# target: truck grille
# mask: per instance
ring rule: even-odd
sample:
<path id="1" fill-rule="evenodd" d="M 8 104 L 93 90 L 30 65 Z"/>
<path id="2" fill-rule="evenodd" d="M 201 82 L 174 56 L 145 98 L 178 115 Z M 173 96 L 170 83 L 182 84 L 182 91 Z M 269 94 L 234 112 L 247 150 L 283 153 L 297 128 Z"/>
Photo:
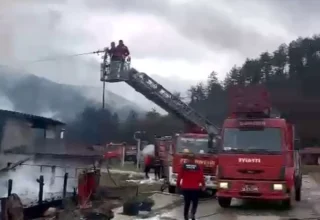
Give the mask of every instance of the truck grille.
<path id="1" fill-rule="evenodd" d="M 204 167 L 203 169 L 203 173 L 206 175 L 211 175 L 215 174 L 214 171 L 215 170 L 211 167 Z"/>
<path id="2" fill-rule="evenodd" d="M 253 192 L 240 192 L 239 194 L 242 196 L 253 196 L 251 197 L 255 196 L 253 197 L 259 197 L 263 195 L 261 193 Z"/>

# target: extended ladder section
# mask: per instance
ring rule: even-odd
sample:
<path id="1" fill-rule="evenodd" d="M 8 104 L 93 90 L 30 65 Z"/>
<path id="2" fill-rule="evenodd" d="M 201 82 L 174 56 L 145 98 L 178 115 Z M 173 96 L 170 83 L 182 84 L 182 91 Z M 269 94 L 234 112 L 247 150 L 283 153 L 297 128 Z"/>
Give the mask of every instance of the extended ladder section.
<path id="1" fill-rule="evenodd" d="M 124 62 L 124 64 L 112 62 L 111 65 L 110 70 L 102 69 L 101 81 L 108 82 L 117 82 L 124 81 L 138 92 L 145 96 L 145 97 L 159 106 L 168 112 L 173 114 L 182 120 L 187 124 L 191 126 L 196 126 L 205 129 L 209 134 L 218 135 L 219 130 L 207 119 L 198 113 L 192 108 L 171 93 L 149 76 L 132 68 L 128 68 L 128 64 Z M 117 65 L 125 65 L 121 67 L 113 67 Z"/>

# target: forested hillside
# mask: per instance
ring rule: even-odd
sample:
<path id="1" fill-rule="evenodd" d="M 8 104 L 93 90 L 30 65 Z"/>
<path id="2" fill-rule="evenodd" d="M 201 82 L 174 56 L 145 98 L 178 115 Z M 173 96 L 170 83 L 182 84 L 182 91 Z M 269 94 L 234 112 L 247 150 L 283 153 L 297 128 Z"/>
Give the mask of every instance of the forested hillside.
<path id="1" fill-rule="evenodd" d="M 230 85 L 235 85 L 264 84 L 271 92 L 273 97 L 276 101 L 276 107 L 280 106 L 280 111 L 285 115 L 290 115 L 290 111 L 298 112 L 297 109 L 301 109 L 301 101 L 311 100 L 316 104 L 320 99 L 320 89 L 319 85 L 320 79 L 320 36 L 314 36 L 311 38 L 300 38 L 288 44 L 282 44 L 273 52 L 262 52 L 259 57 L 253 59 L 249 58 L 244 62 L 242 66 L 234 66 L 227 74 L 223 82 L 218 81 L 215 71 L 211 73 L 207 81 L 193 86 L 189 89 L 190 101 L 190 105 L 219 125 L 222 123 L 227 114 L 227 91 Z M 88 143 L 120 140 L 123 141 L 132 141 L 133 132 L 137 130 L 143 130 L 148 131 L 149 135 L 168 135 L 180 131 L 183 127 L 182 123 L 170 115 L 162 116 L 155 111 L 148 112 L 144 119 L 137 120 L 136 113 L 132 112 L 124 123 L 119 123 L 117 115 L 102 110 L 86 109 L 75 124 L 70 126 L 68 138 L 76 139 L 80 139 Z M 296 100 L 290 107 L 284 108 L 282 104 L 290 100 Z M 316 121 L 318 114 L 314 114 L 313 122 L 312 126 L 308 121 L 310 127 L 320 123 Z M 309 145 L 313 145 L 319 142 L 316 138 L 308 142 Z M 314 104 L 309 110 L 320 105 Z M 301 119 L 298 126 L 303 127 Z"/>
<path id="2" fill-rule="evenodd" d="M 64 84 L 60 84 L 41 77 L 26 73 L 20 73 L 19 71 L 8 68 L 0 68 L 0 108 L 3 109 L 16 111 L 48 117 L 52 117 L 67 122 L 75 118 L 75 114 L 81 112 L 88 106 L 101 106 L 101 100 L 102 88 L 98 87 L 79 86 Z M 136 104 L 116 94 L 106 90 L 106 101 L 108 108 L 119 113 L 119 117 L 123 118 L 127 117 L 128 113 L 133 109 L 140 113 L 143 112 Z"/>

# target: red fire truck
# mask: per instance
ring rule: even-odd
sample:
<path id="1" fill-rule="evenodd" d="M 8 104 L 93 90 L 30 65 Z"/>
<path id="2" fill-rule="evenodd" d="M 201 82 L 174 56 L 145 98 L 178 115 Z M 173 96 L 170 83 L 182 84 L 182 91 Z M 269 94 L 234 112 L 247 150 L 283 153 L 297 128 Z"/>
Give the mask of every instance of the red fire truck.
<path id="1" fill-rule="evenodd" d="M 249 87 L 235 87 L 230 89 L 229 94 L 229 108 L 232 116 L 225 120 L 222 129 L 219 147 L 217 174 L 218 188 L 217 195 L 218 201 L 221 207 L 229 207 L 231 203 L 232 198 L 247 199 L 259 199 L 280 201 L 287 208 L 291 207 L 294 201 L 300 201 L 301 197 L 302 176 L 300 167 L 301 163 L 298 151 L 298 140 L 295 139 L 295 133 L 294 126 L 286 121 L 286 119 L 272 115 L 270 98 L 266 89 L 260 86 L 251 86 Z"/>
<path id="2" fill-rule="evenodd" d="M 177 171 L 183 162 L 181 151 L 186 148 L 197 156 L 197 162 L 203 166 L 206 174 L 206 182 L 208 187 L 213 189 L 216 188 L 215 179 L 215 175 L 216 155 L 212 152 L 213 140 L 215 137 L 219 135 L 219 129 L 211 122 L 166 89 L 145 73 L 136 70 L 130 67 L 130 62 L 114 62 L 108 63 L 107 54 L 105 54 L 104 61 L 101 65 L 101 81 L 106 82 L 125 82 L 137 91 L 169 113 L 170 113 L 180 119 L 185 123 L 186 127 L 185 133 L 172 137 L 172 145 L 170 154 L 164 153 L 171 156 L 166 156 L 163 160 L 166 165 L 166 173 L 170 183 L 169 191 L 173 193 L 175 190 Z M 161 141 L 170 145 L 170 142 L 168 138 L 169 142 Z"/>
<path id="3" fill-rule="evenodd" d="M 105 159 L 107 159 L 113 163 L 122 161 L 124 158 L 124 161 L 131 161 L 136 162 L 137 158 L 137 146 L 132 145 L 128 145 L 125 143 L 116 143 L 110 142 L 110 143 L 106 145 L 104 156 Z"/>
<path id="4" fill-rule="evenodd" d="M 173 141 L 172 156 L 172 163 L 170 163 L 168 167 L 169 191 L 171 193 L 176 193 L 176 186 L 177 174 L 185 160 L 183 153 L 182 153 L 184 149 L 187 149 L 194 154 L 196 158 L 195 162 L 201 166 L 204 172 L 206 185 L 209 190 L 215 191 L 216 187 L 216 177 L 215 179 L 217 160 L 217 156 L 212 148 L 208 148 L 208 141 L 209 139 L 208 134 L 192 133 L 181 133 L 183 134 L 178 134 L 174 137 Z"/>
<path id="5" fill-rule="evenodd" d="M 108 160 L 112 163 L 122 162 L 120 161 L 122 161 L 124 149 L 126 144 L 124 143 L 112 143 L 112 142 L 108 144 L 107 143 L 104 155 L 104 158 Z"/>

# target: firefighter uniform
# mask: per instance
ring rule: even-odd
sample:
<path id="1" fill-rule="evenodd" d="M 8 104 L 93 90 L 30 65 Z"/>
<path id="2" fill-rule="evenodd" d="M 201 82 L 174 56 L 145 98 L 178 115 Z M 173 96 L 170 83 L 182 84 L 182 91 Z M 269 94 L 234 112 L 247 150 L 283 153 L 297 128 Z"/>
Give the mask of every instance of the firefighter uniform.
<path id="1" fill-rule="evenodd" d="M 151 155 L 146 155 L 144 159 L 144 166 L 145 178 L 149 179 L 149 175 L 148 175 L 150 171 L 151 167 L 152 160 Z"/>
<path id="2" fill-rule="evenodd" d="M 185 220 L 187 220 L 189 215 L 189 211 L 191 203 L 192 203 L 192 207 L 191 212 L 192 219 L 195 219 L 195 215 L 197 210 L 198 203 L 200 191 L 202 189 L 204 189 L 205 185 L 204 176 L 203 171 L 200 166 L 194 163 L 194 159 L 191 155 L 186 163 L 183 164 L 179 173 L 178 174 L 177 183 L 177 187 L 180 188 L 183 194 L 184 198 L 184 216 Z"/>
<path id="3" fill-rule="evenodd" d="M 162 163 L 161 159 L 157 154 L 154 159 L 153 164 L 154 169 L 155 177 L 156 180 L 161 179 L 161 167 Z"/>

